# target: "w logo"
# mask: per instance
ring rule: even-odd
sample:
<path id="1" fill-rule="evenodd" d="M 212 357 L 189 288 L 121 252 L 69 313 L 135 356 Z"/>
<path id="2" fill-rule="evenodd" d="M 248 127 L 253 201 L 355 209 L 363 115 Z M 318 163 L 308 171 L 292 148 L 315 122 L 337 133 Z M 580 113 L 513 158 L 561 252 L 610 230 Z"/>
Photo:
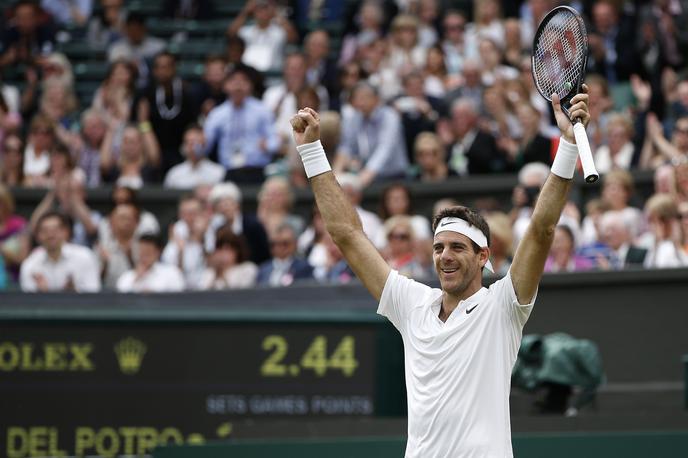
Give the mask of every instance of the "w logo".
<path id="1" fill-rule="evenodd" d="M 574 32 L 570 30 L 565 30 L 563 39 L 558 37 L 549 49 L 545 52 L 543 57 L 545 66 L 552 80 L 556 80 L 560 79 L 560 75 L 572 66 L 576 57 L 577 46 Z"/>

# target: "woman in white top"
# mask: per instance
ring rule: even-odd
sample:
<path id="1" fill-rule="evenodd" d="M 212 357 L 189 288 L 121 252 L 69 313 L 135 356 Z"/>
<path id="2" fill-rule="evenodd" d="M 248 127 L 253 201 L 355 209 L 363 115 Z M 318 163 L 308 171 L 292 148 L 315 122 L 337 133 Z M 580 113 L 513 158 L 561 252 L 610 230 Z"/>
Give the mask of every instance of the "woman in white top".
<path id="1" fill-rule="evenodd" d="M 255 285 L 258 272 L 258 267 L 248 259 L 248 249 L 244 238 L 233 233 L 231 226 L 226 225 L 218 229 L 216 237 L 215 250 L 209 255 L 208 262 L 209 267 L 203 272 L 199 282 L 199 290 L 215 290 L 249 288 Z"/>

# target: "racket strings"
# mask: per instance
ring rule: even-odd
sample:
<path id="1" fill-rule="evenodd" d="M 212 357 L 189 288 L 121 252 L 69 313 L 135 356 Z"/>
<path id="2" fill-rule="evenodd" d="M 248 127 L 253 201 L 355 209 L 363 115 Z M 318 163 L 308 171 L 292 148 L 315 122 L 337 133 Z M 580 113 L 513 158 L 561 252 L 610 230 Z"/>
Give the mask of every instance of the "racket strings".
<path id="1" fill-rule="evenodd" d="M 557 93 L 562 100 L 567 97 L 577 85 L 584 69 L 583 62 L 587 48 L 584 35 L 576 17 L 570 12 L 562 11 L 551 18 L 544 27 L 534 47 L 534 69 L 535 81 L 543 96 L 549 99 L 553 93 Z"/>

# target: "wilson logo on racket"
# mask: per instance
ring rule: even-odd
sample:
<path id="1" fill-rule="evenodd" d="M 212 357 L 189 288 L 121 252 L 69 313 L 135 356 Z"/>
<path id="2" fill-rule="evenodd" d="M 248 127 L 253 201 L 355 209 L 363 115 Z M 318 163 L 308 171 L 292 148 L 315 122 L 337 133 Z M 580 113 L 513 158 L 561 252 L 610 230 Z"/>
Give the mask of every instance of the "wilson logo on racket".
<path id="1" fill-rule="evenodd" d="M 547 50 L 543 56 L 544 63 L 549 73 L 550 78 L 554 79 L 558 79 L 562 72 L 566 71 L 574 63 L 577 49 L 575 36 L 573 32 L 567 29 L 564 34 L 568 47 L 565 48 L 563 39 L 556 39 L 552 45 L 552 49 Z"/>

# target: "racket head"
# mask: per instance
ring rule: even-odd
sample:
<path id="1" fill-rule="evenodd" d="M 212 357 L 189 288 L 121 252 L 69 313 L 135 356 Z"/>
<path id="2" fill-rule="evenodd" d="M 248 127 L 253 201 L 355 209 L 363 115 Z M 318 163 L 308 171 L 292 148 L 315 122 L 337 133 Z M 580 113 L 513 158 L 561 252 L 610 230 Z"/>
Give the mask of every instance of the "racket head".
<path id="1" fill-rule="evenodd" d="M 543 19 L 539 25 L 534 37 L 531 60 L 532 65 L 531 70 L 535 85 L 542 97 L 551 102 L 553 93 L 558 93 L 562 105 L 567 102 L 580 91 L 580 87 L 585 76 L 588 52 L 588 41 L 586 28 L 582 16 L 574 9 L 567 6 L 560 6 L 551 10 Z"/>

